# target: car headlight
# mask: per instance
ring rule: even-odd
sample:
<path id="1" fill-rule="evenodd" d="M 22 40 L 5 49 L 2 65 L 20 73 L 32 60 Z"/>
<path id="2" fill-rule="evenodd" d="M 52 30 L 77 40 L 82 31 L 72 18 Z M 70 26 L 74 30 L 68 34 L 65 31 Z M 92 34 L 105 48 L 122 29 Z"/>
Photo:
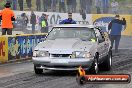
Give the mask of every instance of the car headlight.
<path id="1" fill-rule="evenodd" d="M 75 51 L 74 53 L 73 51 L 73 56 L 74 54 L 76 58 L 92 58 L 92 56 L 89 52 L 81 51 Z"/>
<path id="2" fill-rule="evenodd" d="M 34 51 L 33 54 L 34 57 L 48 57 L 49 56 L 49 52 L 47 51 Z"/>

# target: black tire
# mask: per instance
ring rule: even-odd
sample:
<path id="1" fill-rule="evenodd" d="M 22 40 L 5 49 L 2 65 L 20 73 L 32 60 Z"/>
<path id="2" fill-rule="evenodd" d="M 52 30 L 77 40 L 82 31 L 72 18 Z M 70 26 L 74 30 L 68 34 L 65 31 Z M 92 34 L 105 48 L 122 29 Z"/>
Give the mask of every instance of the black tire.
<path id="1" fill-rule="evenodd" d="M 100 65 L 100 69 L 104 71 L 109 71 L 111 69 L 112 63 L 112 50 L 110 50 L 103 63 L 101 64 Z"/>
<path id="2" fill-rule="evenodd" d="M 99 70 L 98 63 L 98 55 L 95 55 L 94 60 L 91 67 L 89 71 L 90 71 L 91 74 L 97 74 Z"/>
<path id="3" fill-rule="evenodd" d="M 42 74 L 43 73 L 43 69 L 37 69 L 35 65 L 34 66 L 34 70 L 36 74 Z"/>

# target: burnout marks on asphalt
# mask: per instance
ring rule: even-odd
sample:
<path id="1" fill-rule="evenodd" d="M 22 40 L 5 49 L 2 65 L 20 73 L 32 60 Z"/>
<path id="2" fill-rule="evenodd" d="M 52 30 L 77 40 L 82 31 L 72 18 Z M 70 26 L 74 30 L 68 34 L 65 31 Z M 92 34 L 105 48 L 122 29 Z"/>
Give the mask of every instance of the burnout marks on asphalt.
<path id="1" fill-rule="evenodd" d="M 83 86 L 79 86 L 76 82 L 76 74 L 72 72 L 59 72 L 49 71 L 45 72 L 41 75 L 37 75 L 32 71 L 28 71 L 30 72 L 27 72 L 15 75 L 8 77 L 0 78 L 0 87 L 5 88 L 81 88 L 113 88 L 111 87 L 118 88 L 132 88 L 132 84 L 131 83 L 127 85 L 113 84 L 87 84 Z M 99 74 L 128 74 L 126 73 L 132 74 L 132 50 L 128 50 L 120 49 L 118 54 L 113 52 L 113 57 L 112 62 L 113 62 L 111 71 L 100 71 Z M 23 63 L 22 65 L 24 65 Z"/>

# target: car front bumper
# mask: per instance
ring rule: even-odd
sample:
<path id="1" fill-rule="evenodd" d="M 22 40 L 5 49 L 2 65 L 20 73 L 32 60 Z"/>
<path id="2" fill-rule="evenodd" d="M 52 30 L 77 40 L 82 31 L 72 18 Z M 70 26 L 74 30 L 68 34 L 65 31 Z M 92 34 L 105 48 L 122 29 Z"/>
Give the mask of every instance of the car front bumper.
<path id="1" fill-rule="evenodd" d="M 81 66 L 86 70 L 90 68 L 93 62 L 93 58 L 87 58 L 89 59 L 83 58 L 73 58 L 75 59 L 71 58 L 56 58 L 42 57 L 32 57 L 33 62 L 36 67 L 36 68 L 40 69 L 51 70 L 77 70 L 79 66 Z"/>

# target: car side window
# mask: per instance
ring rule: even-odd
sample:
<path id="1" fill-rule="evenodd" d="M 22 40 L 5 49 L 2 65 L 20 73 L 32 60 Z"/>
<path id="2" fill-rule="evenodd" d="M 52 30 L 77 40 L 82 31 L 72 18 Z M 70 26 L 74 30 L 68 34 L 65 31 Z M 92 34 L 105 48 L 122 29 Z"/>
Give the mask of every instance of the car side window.
<path id="1" fill-rule="evenodd" d="M 96 31 L 96 35 L 98 39 L 99 43 L 101 43 L 105 41 L 105 39 L 103 35 L 104 35 L 102 31 L 101 33 L 101 30 L 98 28 L 94 29 L 96 30 L 95 33 Z"/>

